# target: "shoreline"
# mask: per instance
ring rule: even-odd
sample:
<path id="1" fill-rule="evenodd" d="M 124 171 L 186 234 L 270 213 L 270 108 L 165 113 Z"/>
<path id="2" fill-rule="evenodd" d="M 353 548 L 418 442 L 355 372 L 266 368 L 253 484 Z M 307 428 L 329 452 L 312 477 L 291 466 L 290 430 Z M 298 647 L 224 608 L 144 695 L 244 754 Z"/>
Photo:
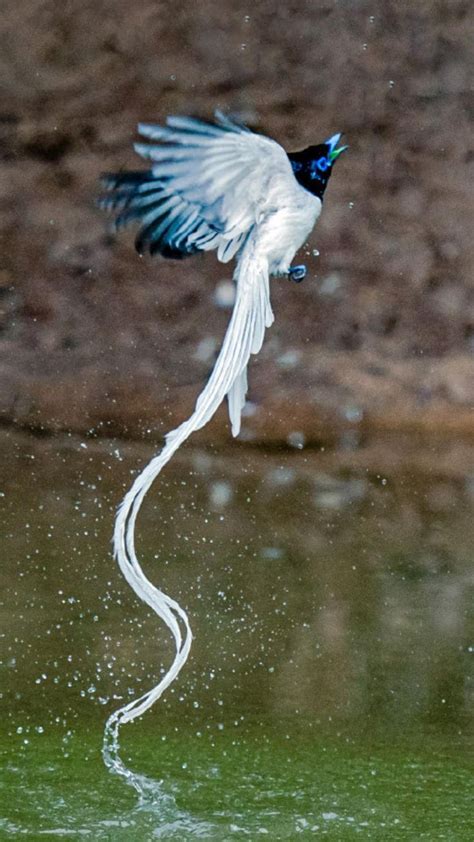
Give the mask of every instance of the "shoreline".
<path id="1" fill-rule="evenodd" d="M 244 412 L 240 441 L 266 445 L 286 444 L 297 433 L 307 446 L 337 442 L 344 434 L 365 435 L 388 433 L 474 437 L 474 359 L 465 354 L 430 360 L 382 359 L 374 355 L 331 353 L 319 346 L 294 355 L 297 363 L 288 364 L 292 348 L 274 358 L 271 348 L 265 348 L 259 358 L 251 363 L 249 400 Z M 79 370 L 41 373 L 25 364 L 5 365 L 0 373 L 0 424 L 46 434 L 66 432 L 115 436 L 126 439 L 158 441 L 189 416 L 208 375 L 189 385 L 176 385 L 176 373 L 169 386 L 164 383 L 167 372 L 137 363 L 135 375 L 129 369 L 121 375 L 95 361 Z M 215 442 L 225 443 L 231 439 L 226 407 L 222 405 L 207 426 L 192 436 L 200 445 Z"/>

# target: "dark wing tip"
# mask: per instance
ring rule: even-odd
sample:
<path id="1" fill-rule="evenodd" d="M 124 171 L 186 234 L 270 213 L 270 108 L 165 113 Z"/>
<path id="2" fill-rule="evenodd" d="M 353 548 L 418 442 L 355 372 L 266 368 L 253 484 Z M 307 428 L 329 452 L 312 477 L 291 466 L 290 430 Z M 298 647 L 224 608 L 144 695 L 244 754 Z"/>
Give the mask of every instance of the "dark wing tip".
<path id="1" fill-rule="evenodd" d="M 200 251 L 205 240 L 201 238 L 196 241 L 192 236 L 200 226 L 205 224 L 202 219 L 196 219 L 196 212 L 191 204 L 179 198 L 179 194 L 172 194 L 166 184 L 154 176 L 152 170 L 143 170 L 101 174 L 101 182 L 106 192 L 96 200 L 97 206 L 103 210 L 117 213 L 113 224 L 116 231 L 134 222 L 142 223 L 135 239 L 135 249 L 141 255 L 148 253 L 154 255 L 158 253 L 168 259 L 182 259 Z M 216 236 L 212 226 L 207 224 L 205 232 L 207 238 Z"/>
<path id="2" fill-rule="evenodd" d="M 138 171 L 106 172 L 101 174 L 99 181 L 105 187 L 110 190 L 114 190 L 120 188 L 128 188 L 133 189 L 140 185 L 149 181 L 153 177 L 150 170 L 142 170 Z"/>
<path id="3" fill-rule="evenodd" d="M 170 259 L 181 260 L 196 253 L 198 249 L 187 246 L 179 247 L 167 241 L 166 235 L 154 240 L 152 230 L 148 227 L 143 227 L 137 234 L 135 241 L 135 248 L 138 254 L 142 256 L 147 253 L 153 256 L 159 254 L 165 258 Z"/>

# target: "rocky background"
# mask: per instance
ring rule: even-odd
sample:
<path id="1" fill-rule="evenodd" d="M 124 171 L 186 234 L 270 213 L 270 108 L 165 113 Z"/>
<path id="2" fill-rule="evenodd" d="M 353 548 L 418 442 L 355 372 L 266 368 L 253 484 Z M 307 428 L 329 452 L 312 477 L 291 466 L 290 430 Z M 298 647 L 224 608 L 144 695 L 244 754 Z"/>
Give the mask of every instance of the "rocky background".
<path id="1" fill-rule="evenodd" d="M 245 2 L 85 0 L 4 0 L 0 22 L 0 408 L 4 422 L 42 430 L 98 431 L 158 437 L 188 414 L 214 360 L 230 314 L 224 295 L 232 271 L 209 255 L 179 262 L 137 256 L 132 234 L 112 235 L 108 219 L 94 206 L 101 171 L 142 165 L 131 150 L 137 121 L 161 121 L 170 113 L 210 116 L 215 107 L 228 109 L 293 150 L 344 130 L 350 149 L 334 169 L 321 219 L 302 258 L 311 271 L 300 287 L 276 278 L 271 285 L 276 321 L 259 356 L 251 365 L 251 404 L 242 437 L 275 442 L 292 435 L 314 441 L 328 438 L 342 427 L 452 430 L 474 433 L 474 260 L 472 166 L 469 138 L 473 10 L 468 0 L 310 0 Z M 200 437 L 229 437 L 224 409 Z"/>

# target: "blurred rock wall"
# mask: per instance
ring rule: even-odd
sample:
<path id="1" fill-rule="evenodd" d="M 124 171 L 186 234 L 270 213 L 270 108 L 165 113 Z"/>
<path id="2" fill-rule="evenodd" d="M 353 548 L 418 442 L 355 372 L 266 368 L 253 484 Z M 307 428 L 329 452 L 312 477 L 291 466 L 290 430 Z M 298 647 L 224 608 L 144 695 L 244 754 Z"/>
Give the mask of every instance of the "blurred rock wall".
<path id="1" fill-rule="evenodd" d="M 112 235 L 108 221 L 94 206 L 98 175 L 105 169 L 140 166 L 131 148 L 138 120 L 162 121 L 169 112 L 209 116 L 216 106 L 239 113 L 254 128 L 272 135 L 289 149 L 299 148 L 343 129 L 351 149 L 338 163 L 328 189 L 323 214 L 304 256 L 310 275 L 300 287 L 275 278 L 271 293 L 277 320 L 251 373 L 251 394 L 256 410 L 246 423 L 244 437 L 280 438 L 291 424 L 311 439 L 335 424 L 417 425 L 473 431 L 474 371 L 473 206 L 469 136 L 473 11 L 466 0 L 311 0 L 246 2 L 84 0 L 59 3 L 48 0 L 5 0 L 0 21 L 0 308 L 0 407 L 4 421 L 39 428 L 101 429 L 132 434 L 166 430 L 189 411 L 213 361 L 230 314 L 214 293 L 232 272 L 209 255 L 180 263 L 137 256 L 131 235 Z M 223 412 L 213 426 L 225 430 Z"/>

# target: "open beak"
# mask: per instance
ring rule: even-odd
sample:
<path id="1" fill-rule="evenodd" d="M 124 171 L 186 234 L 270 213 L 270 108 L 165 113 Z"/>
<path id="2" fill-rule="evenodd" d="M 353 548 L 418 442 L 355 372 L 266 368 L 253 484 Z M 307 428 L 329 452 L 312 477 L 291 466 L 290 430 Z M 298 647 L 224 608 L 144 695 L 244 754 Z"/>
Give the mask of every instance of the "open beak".
<path id="1" fill-rule="evenodd" d="M 347 145 L 337 148 L 336 148 L 342 136 L 342 133 L 337 133 L 324 142 L 329 146 L 330 150 L 328 156 L 329 160 L 331 164 L 338 158 L 341 153 L 348 149 Z"/>

